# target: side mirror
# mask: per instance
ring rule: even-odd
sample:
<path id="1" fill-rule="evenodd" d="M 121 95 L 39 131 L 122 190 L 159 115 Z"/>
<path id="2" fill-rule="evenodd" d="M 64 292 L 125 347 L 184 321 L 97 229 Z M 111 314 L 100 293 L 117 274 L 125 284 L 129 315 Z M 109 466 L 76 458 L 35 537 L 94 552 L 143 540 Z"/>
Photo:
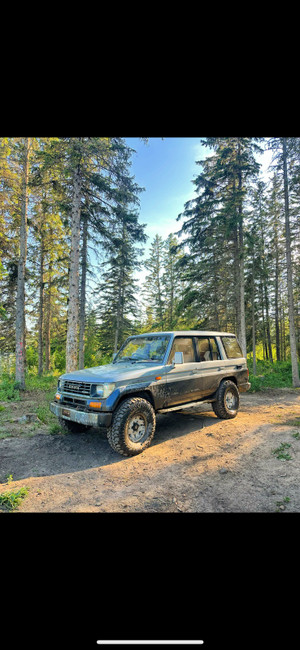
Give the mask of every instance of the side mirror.
<path id="1" fill-rule="evenodd" d="M 183 357 L 183 352 L 179 351 L 176 351 L 175 353 L 174 360 L 174 364 L 182 364 L 184 362 Z"/>

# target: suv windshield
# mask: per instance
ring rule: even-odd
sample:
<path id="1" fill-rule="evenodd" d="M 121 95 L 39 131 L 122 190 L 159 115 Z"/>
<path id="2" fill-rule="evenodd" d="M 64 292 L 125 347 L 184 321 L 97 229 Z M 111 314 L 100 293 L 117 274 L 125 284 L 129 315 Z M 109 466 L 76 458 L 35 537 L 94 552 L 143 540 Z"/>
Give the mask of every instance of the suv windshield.
<path id="1" fill-rule="evenodd" d="M 130 360 L 131 361 L 149 361 L 162 362 L 170 339 L 169 335 L 154 336 L 148 335 L 141 337 L 132 337 L 124 343 L 113 362 L 117 363 Z"/>

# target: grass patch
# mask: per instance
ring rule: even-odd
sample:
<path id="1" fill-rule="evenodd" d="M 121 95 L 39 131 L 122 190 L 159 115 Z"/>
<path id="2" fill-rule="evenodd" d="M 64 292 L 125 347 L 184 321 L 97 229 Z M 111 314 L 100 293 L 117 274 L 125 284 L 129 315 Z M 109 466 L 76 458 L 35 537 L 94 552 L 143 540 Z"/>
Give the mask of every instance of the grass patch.
<path id="1" fill-rule="evenodd" d="M 292 377 L 292 370 L 291 361 L 274 362 L 273 364 L 269 361 L 257 360 L 256 375 L 253 375 L 250 359 L 248 360 L 249 374 L 249 380 L 251 383 L 251 392 L 255 392 L 267 388 L 293 388 Z M 299 365 L 299 372 L 300 370 L 300 363 Z"/>
<path id="2" fill-rule="evenodd" d="M 4 493 L 0 494 L 0 506 L 5 506 L 9 510 L 15 510 L 19 506 L 23 499 L 27 496 L 28 492 L 28 488 L 22 487 L 17 492 L 12 491 L 8 491 Z"/>
<path id="3" fill-rule="evenodd" d="M 12 400 L 16 401 L 20 399 L 20 395 L 14 379 L 7 373 L 3 373 L 1 378 L 0 387 L 0 401 L 8 401 Z"/>
<path id="4" fill-rule="evenodd" d="M 51 394 L 55 391 L 57 384 L 58 374 L 50 374 L 39 377 L 38 375 L 27 374 L 25 381 L 26 391 L 30 391 L 34 392 L 38 390 L 51 392 Z M 3 373 L 0 382 L 0 401 L 17 401 L 21 399 L 23 391 L 20 391 L 15 381 L 14 377 L 7 373 Z"/>
<path id="5" fill-rule="evenodd" d="M 31 391 L 39 390 L 50 391 L 55 391 L 57 385 L 58 375 L 54 374 L 50 374 L 48 375 L 44 375 L 40 377 L 36 375 L 28 375 L 26 378 L 26 390 Z"/>
<path id="6" fill-rule="evenodd" d="M 11 433 L 8 431 L 4 429 L 0 430 L 0 440 L 3 439 L 8 438 L 6 437 L 11 437 Z"/>
<path id="7" fill-rule="evenodd" d="M 35 409 L 35 413 L 36 413 L 40 421 L 47 425 L 51 422 L 53 416 L 49 408 L 49 404 L 39 404 Z"/>
<path id="8" fill-rule="evenodd" d="M 285 450 L 291 447 L 291 444 L 287 443 L 281 443 L 281 444 L 278 448 L 273 450 L 272 452 L 275 456 L 276 454 L 276 458 L 282 460 L 291 460 L 292 458 Z"/>
<path id="9" fill-rule="evenodd" d="M 49 427 L 50 436 L 51 435 L 55 435 L 63 433 L 61 428 L 59 424 L 55 423 Z"/>
<path id="10" fill-rule="evenodd" d="M 281 510 L 285 510 L 285 506 L 289 503 L 290 503 L 290 497 L 284 497 L 282 501 L 277 501 L 276 504 L 277 507 L 276 512 L 280 512 Z"/>
<path id="11" fill-rule="evenodd" d="M 31 437 L 44 425 L 48 427 L 57 423 L 57 419 L 50 411 L 49 405 L 54 396 L 57 384 L 57 374 L 51 374 L 40 377 L 28 373 L 26 376 L 26 390 L 22 391 L 16 390 L 14 378 L 6 374 L 2 374 L 0 381 L 0 399 L 8 403 L 0 407 L 0 440 L 12 436 Z M 24 426 L 16 421 L 21 416 L 30 412 L 36 414 L 38 418 L 37 422 L 33 422 Z M 16 402 L 15 406 L 12 401 Z"/>
<path id="12" fill-rule="evenodd" d="M 11 511 L 16 509 L 27 495 L 30 488 L 23 487 L 16 491 L 10 490 L 0 494 L 0 506 L 4 506 L 7 510 Z M 8 484 L 12 482 L 13 478 L 12 474 L 7 476 L 7 482 Z"/>
<path id="13" fill-rule="evenodd" d="M 294 419 L 289 421 L 289 423 L 291 426 L 295 426 L 300 427 L 300 417 L 298 417 Z"/>

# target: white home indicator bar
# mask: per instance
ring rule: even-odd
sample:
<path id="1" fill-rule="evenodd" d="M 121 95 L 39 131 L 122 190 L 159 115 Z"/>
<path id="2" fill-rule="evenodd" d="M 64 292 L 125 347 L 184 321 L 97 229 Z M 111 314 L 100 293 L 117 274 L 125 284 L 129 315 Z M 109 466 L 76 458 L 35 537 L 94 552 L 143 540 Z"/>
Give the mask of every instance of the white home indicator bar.
<path id="1" fill-rule="evenodd" d="M 122 645 L 195 645 L 202 644 L 205 642 L 202 640 L 97 640 L 97 644 Z"/>

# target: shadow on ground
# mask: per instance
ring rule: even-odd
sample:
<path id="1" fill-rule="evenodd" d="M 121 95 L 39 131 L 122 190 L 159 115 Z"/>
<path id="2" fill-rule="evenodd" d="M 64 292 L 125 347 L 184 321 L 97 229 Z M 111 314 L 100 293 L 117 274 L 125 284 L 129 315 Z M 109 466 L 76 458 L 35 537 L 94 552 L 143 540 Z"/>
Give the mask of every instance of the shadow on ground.
<path id="1" fill-rule="evenodd" d="M 30 477 L 47 476 L 71 472 L 82 471 L 87 469 L 109 465 L 129 459 L 118 454 L 111 449 L 104 430 L 92 429 L 88 432 L 72 434 L 59 434 L 53 435 L 37 434 L 30 438 L 21 438 L 17 437 L 7 438 L 0 441 L 0 482 L 4 483 L 9 475 L 13 476 L 14 481 Z M 177 438 L 206 427 L 212 427 L 219 422 L 213 413 L 199 412 L 185 411 L 167 414 L 158 414 L 155 436 L 151 446 L 162 444 L 165 440 Z"/>

